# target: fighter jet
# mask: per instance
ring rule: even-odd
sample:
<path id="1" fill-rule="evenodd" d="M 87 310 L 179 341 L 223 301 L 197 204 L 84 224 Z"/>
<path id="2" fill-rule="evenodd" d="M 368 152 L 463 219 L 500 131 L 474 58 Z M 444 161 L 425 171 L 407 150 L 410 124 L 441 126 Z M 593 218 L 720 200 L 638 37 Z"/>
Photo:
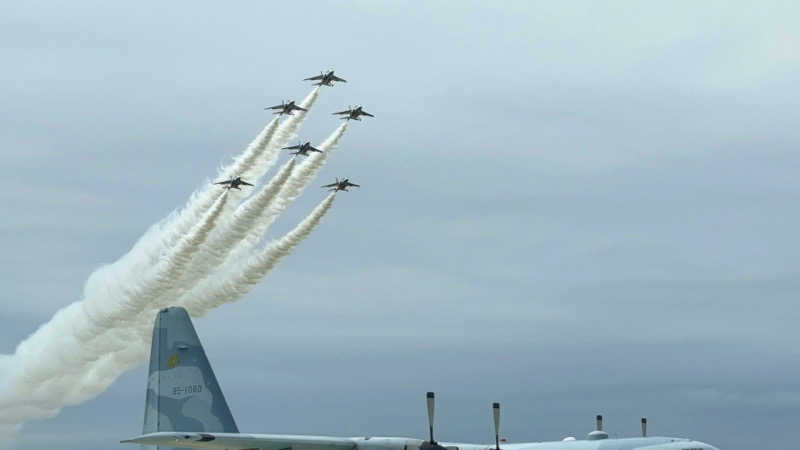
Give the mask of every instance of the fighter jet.
<path id="1" fill-rule="evenodd" d="M 349 182 L 349 178 L 345 178 L 340 181 L 337 176 L 336 182 L 331 184 L 322 186 L 324 188 L 330 188 L 329 191 L 348 191 L 347 187 L 360 187 L 360 185 Z"/>
<path id="2" fill-rule="evenodd" d="M 309 152 L 317 152 L 322 153 L 322 151 L 316 148 L 311 145 L 310 141 L 305 142 L 305 143 L 287 147 L 282 148 L 284 149 L 297 150 L 290 153 L 293 155 L 298 155 L 309 156 Z"/>
<path id="3" fill-rule="evenodd" d="M 232 179 L 213 183 L 219 185 L 227 185 L 225 189 L 235 189 L 242 190 L 239 186 L 243 185 L 252 186 L 254 185 L 241 179 L 241 177 L 230 178 Z"/>
<path id="4" fill-rule="evenodd" d="M 270 107 L 264 108 L 265 110 L 269 109 L 278 110 L 272 114 L 280 114 L 293 115 L 293 111 L 298 110 L 305 111 L 309 111 L 306 109 L 296 105 L 295 101 L 291 101 L 285 100 L 282 104 Z"/>
<path id="5" fill-rule="evenodd" d="M 320 75 L 304 79 L 303 81 L 317 81 L 319 82 L 312 84 L 320 86 L 322 85 L 329 86 L 333 86 L 334 81 L 343 82 L 347 81 L 343 79 L 334 75 L 334 70 L 330 70 L 327 72 L 321 72 Z"/>
<path id="6" fill-rule="evenodd" d="M 333 113 L 333 115 L 345 115 L 340 119 L 351 120 L 349 119 L 357 120 L 361 120 L 360 117 L 362 115 L 370 117 L 374 117 L 375 116 L 362 110 L 362 106 L 357 106 L 355 107 L 351 107 L 347 110 L 342 111 Z"/>

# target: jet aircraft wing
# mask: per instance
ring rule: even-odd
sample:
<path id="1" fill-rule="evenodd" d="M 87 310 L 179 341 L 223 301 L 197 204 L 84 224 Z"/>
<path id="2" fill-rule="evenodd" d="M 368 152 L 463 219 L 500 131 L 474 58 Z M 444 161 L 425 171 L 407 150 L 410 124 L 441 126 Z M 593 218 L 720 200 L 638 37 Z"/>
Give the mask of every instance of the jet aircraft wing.
<path id="1" fill-rule="evenodd" d="M 324 78 L 324 75 L 321 74 L 316 76 L 304 79 L 303 81 L 316 80 L 320 80 Z"/>
<path id="2" fill-rule="evenodd" d="M 324 188 L 329 187 L 334 187 L 338 185 L 339 184 L 337 181 L 336 183 L 332 183 L 328 185 L 327 185 L 320 186 Z"/>
<path id="3" fill-rule="evenodd" d="M 277 435 L 234 433 L 180 432 L 157 432 L 139 436 L 128 440 L 120 441 L 124 443 L 136 443 L 144 445 L 171 447 L 209 449 L 243 449 L 282 450 L 289 448 L 293 450 L 353 450 L 358 445 L 352 439 L 348 438 L 317 436 L 289 435 Z"/>
<path id="4" fill-rule="evenodd" d="M 282 104 L 270 107 L 263 108 L 266 109 L 282 109 L 286 106 Z"/>
<path id="5" fill-rule="evenodd" d="M 363 115 L 371 117 L 375 117 L 375 116 L 362 110 L 361 113 L 361 115 Z"/>
<path id="6" fill-rule="evenodd" d="M 342 114 L 351 114 L 349 113 L 353 110 L 348 109 L 343 111 L 331 113 L 335 115 Z"/>
<path id="7" fill-rule="evenodd" d="M 334 75 L 332 75 L 331 78 L 332 80 L 340 82 L 346 82 L 346 80 L 341 78 Z"/>
<path id="8" fill-rule="evenodd" d="M 302 144 L 298 144 L 293 146 L 284 147 L 281 149 L 300 149 L 302 146 Z"/>

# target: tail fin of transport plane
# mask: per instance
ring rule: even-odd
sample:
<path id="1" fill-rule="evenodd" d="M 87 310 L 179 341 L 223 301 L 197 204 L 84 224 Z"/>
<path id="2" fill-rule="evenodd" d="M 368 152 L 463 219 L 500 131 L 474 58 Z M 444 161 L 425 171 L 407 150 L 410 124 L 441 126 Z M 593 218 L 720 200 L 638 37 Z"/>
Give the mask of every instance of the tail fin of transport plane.
<path id="1" fill-rule="evenodd" d="M 237 427 L 212 369 L 186 310 L 180 307 L 170 307 L 161 310 L 157 315 L 154 324 L 145 407 L 143 434 L 165 431 L 217 432 L 238 433 Z M 156 448 L 142 446 L 151 449 Z"/>

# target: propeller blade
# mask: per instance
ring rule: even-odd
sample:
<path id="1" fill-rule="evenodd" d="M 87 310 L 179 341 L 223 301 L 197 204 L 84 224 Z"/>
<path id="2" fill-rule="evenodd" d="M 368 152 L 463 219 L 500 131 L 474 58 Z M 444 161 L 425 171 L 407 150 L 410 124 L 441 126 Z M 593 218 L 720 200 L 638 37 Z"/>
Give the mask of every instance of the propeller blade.
<path id="1" fill-rule="evenodd" d="M 435 400 L 433 392 L 427 392 L 427 405 L 429 426 L 430 438 L 430 443 L 435 444 L 433 428 L 434 424 L 434 406 Z"/>
<path id="2" fill-rule="evenodd" d="M 496 446 L 496 450 L 500 450 L 499 443 L 499 435 L 500 413 L 500 403 L 496 402 L 492 404 L 494 424 L 495 434 Z"/>

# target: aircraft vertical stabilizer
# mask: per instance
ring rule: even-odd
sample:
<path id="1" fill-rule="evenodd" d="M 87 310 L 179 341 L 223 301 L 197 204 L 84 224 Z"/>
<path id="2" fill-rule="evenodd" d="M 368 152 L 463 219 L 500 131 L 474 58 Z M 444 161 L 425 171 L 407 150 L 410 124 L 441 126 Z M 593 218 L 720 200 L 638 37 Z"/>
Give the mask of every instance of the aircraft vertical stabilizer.
<path id="1" fill-rule="evenodd" d="M 144 434 L 169 431 L 216 432 L 238 433 L 238 429 L 186 310 L 180 307 L 171 307 L 161 310 L 156 317 L 153 332 L 143 430 Z"/>

